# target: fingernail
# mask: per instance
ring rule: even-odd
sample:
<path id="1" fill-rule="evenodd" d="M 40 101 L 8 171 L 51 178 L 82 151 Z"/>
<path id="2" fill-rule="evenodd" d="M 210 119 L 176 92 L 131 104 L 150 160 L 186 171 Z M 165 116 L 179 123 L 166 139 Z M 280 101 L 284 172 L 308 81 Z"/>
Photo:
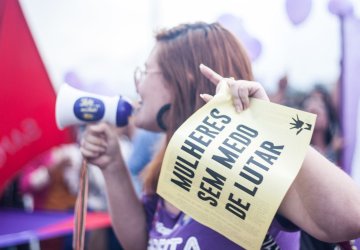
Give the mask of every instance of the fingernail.
<path id="1" fill-rule="evenodd" d="M 236 112 L 240 113 L 241 112 L 241 108 L 238 106 L 236 106 Z"/>

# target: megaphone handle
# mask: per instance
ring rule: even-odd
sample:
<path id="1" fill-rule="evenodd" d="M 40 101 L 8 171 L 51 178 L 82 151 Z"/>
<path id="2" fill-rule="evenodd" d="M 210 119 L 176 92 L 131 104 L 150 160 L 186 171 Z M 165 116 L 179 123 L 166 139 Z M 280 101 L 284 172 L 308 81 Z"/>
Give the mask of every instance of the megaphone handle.
<path id="1" fill-rule="evenodd" d="M 79 191 L 77 197 L 75 207 L 74 233 L 73 244 L 73 249 L 78 250 L 84 250 L 85 234 L 85 229 L 87 209 L 88 189 L 88 173 L 87 162 L 84 158 L 81 166 L 80 183 Z"/>

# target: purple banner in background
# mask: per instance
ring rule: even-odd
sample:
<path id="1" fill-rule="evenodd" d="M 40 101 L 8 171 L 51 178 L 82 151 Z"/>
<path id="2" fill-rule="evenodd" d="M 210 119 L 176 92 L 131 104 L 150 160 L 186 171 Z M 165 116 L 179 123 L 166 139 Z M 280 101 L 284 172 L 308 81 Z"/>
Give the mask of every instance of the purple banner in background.
<path id="1" fill-rule="evenodd" d="M 360 142 L 356 140 L 360 138 L 359 132 L 360 133 L 360 110 L 359 112 L 360 104 L 359 100 L 360 96 L 360 48 L 359 50 L 360 42 L 360 19 L 353 16 L 345 17 L 344 47 L 345 45 L 344 65 L 342 109 L 342 119 L 344 141 L 343 166 L 344 170 L 348 173 L 351 173 L 354 179 L 360 184 L 360 166 L 359 157 L 354 154 L 360 151 Z M 360 239 L 356 239 L 355 244 L 360 249 Z"/>
<path id="2" fill-rule="evenodd" d="M 353 161 L 356 142 L 357 135 L 356 134 L 359 130 L 360 124 L 357 124 L 357 112 L 360 95 L 360 28 L 360 19 L 351 16 L 345 18 L 344 47 L 345 45 L 344 64 L 344 71 L 342 89 L 343 96 L 342 101 L 342 119 L 344 142 L 343 167 L 347 173 L 351 173 L 353 170 L 350 168 L 360 168 L 360 165 L 355 166 L 352 161 Z"/>
<path id="3" fill-rule="evenodd" d="M 32 241 L 38 241 L 46 239 L 55 238 L 64 235 L 73 233 L 74 220 L 74 216 L 73 212 L 47 211 L 36 211 L 31 213 L 19 210 L 11 209 L 0 209 L 0 248 L 14 246 Z M 88 212 L 86 219 L 86 229 L 90 230 L 98 228 L 110 227 L 110 218 L 108 214 L 103 212 Z"/>
<path id="4" fill-rule="evenodd" d="M 55 225 L 62 222 L 69 220 L 73 218 L 73 213 L 55 212 L 40 212 L 28 213 L 24 211 L 16 210 L 0 210 L 0 247 L 13 246 L 20 244 L 25 243 L 31 240 L 39 238 L 38 234 L 38 230 L 45 228 L 51 225 Z M 71 229 L 70 231 L 67 233 L 71 233 Z"/>

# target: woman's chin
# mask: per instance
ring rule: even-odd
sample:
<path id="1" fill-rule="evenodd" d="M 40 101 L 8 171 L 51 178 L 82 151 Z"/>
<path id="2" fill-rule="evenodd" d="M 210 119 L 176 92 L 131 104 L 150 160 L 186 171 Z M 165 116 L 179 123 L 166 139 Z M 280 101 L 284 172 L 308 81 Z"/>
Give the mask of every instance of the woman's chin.
<path id="1" fill-rule="evenodd" d="M 134 121 L 134 125 L 139 128 L 143 128 L 143 125 L 140 119 L 136 116 L 135 115 Z"/>
<path id="2" fill-rule="evenodd" d="M 135 119 L 134 122 L 135 126 L 138 128 L 144 129 L 149 131 L 158 132 L 162 132 L 161 128 L 158 126 L 156 122 L 143 121 L 139 119 Z"/>
<path id="3" fill-rule="evenodd" d="M 134 121 L 134 123 L 136 127 L 148 130 L 151 130 L 151 126 L 149 126 L 150 124 L 148 123 L 150 122 L 142 119 L 141 118 L 141 117 L 136 115 Z"/>

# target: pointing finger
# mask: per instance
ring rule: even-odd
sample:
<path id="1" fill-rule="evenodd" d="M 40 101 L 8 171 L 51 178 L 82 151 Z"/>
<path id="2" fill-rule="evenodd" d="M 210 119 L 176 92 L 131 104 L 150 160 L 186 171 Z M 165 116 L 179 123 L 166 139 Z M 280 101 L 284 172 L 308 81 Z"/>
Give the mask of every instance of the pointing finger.
<path id="1" fill-rule="evenodd" d="M 216 85 L 223 79 L 223 77 L 214 71 L 210 68 L 204 65 L 205 64 L 200 64 L 200 69 L 201 73 L 213 83 Z"/>
<path id="2" fill-rule="evenodd" d="M 200 94 L 200 96 L 206 103 L 210 101 L 210 100 L 214 97 L 208 94 Z"/>

